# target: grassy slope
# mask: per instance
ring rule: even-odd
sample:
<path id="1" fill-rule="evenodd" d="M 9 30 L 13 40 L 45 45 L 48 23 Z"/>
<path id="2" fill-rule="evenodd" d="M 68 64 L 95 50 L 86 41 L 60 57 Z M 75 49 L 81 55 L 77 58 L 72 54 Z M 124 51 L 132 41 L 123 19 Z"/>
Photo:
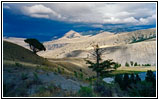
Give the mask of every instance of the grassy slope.
<path id="1" fill-rule="evenodd" d="M 56 63 L 58 62 L 49 62 L 48 60 L 41 57 L 32 53 L 32 52 L 18 45 L 8 42 L 4 41 L 3 44 L 3 80 L 4 96 L 61 96 L 59 95 L 65 96 L 68 92 L 68 96 L 73 95 L 69 92 L 72 91 L 69 87 L 74 87 L 74 90 L 78 90 L 78 88 L 82 83 L 74 78 L 72 74 L 70 75 L 69 69 L 65 69 L 65 73 L 61 73 L 62 75 L 55 73 L 55 70 L 58 71 L 58 68 L 65 68 L 65 66 L 69 66 L 74 67 L 72 65 L 66 62 L 65 61 L 66 64 L 61 63 L 61 64 Z M 52 86 L 51 90 L 50 88 L 43 90 L 39 90 L 43 87 L 46 87 L 44 86 L 49 87 L 47 86 Z M 31 90 L 34 90 L 38 92 L 33 93 L 27 92 Z M 59 82 L 63 81 L 65 85 L 65 86 Z M 69 89 L 66 91 L 62 90 L 65 88 Z M 70 77 L 65 77 L 65 75 L 68 76 Z M 73 70 L 71 70 L 72 72 L 70 73 L 73 73 Z M 37 85 L 36 86 L 36 87 L 33 86 Z M 62 85 L 63 87 L 63 88 L 61 87 Z M 48 93 L 45 92 L 50 92 Z"/>
<path id="2" fill-rule="evenodd" d="M 3 48 L 3 55 L 5 62 L 4 60 L 4 64 L 9 63 L 14 64 L 14 62 L 16 62 L 20 61 L 21 64 L 25 65 L 26 63 L 28 64 L 32 64 L 32 66 L 36 67 L 36 63 L 38 65 L 46 66 L 42 68 L 50 70 L 50 68 L 57 71 L 59 70 L 56 68 L 60 68 L 65 70 L 66 74 L 74 74 L 74 71 L 81 73 L 80 69 L 82 69 L 82 73 L 87 76 L 91 76 L 96 74 L 90 70 L 85 63 L 84 59 L 71 58 L 55 59 L 49 59 L 49 62 L 48 60 L 41 57 L 32 53 L 32 52 L 18 45 L 8 42 L 4 41 Z M 111 73 L 114 74 L 124 73 L 131 72 L 140 72 L 150 70 L 155 70 L 155 67 L 143 67 L 139 66 L 141 67 L 122 67 Z"/>
<path id="3" fill-rule="evenodd" d="M 74 64 L 74 62 L 78 62 L 81 60 L 77 59 L 68 60 L 66 59 L 53 59 L 50 61 L 48 61 L 48 60 L 37 55 L 33 53 L 27 49 L 24 48 L 16 44 L 5 41 L 3 41 L 3 58 L 4 62 L 3 60 L 4 65 L 15 65 L 16 61 L 17 62 L 25 66 L 32 67 L 30 68 L 40 66 L 44 68 L 42 69 L 46 69 L 48 70 L 52 69 L 54 71 L 58 71 L 58 68 L 62 69 L 60 70 L 64 69 L 66 74 L 74 74 L 74 70 L 75 71 L 79 73 L 81 73 L 80 69 L 84 70 L 83 71 L 83 74 L 87 76 L 88 74 L 90 77 L 91 69 L 88 69 L 85 65 L 85 68 L 82 68 L 80 67 L 84 65 L 82 65 L 78 64 L 80 65 Z M 89 73 L 89 74 L 87 73 L 88 71 Z"/>
<path id="4" fill-rule="evenodd" d="M 3 58 L 4 60 L 19 61 L 32 63 L 39 64 L 43 64 L 45 61 L 45 59 L 35 54 L 34 54 L 30 51 L 18 45 L 5 41 L 3 41 Z"/>

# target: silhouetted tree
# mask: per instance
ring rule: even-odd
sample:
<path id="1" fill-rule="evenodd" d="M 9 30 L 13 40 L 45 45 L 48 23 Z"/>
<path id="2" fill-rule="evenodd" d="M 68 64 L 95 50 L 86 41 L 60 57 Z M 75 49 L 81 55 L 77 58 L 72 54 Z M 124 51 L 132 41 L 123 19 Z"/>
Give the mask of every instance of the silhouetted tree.
<path id="1" fill-rule="evenodd" d="M 135 62 L 134 66 L 138 66 L 137 62 Z"/>
<path id="2" fill-rule="evenodd" d="M 148 70 L 146 74 L 146 76 L 145 80 L 148 82 L 152 82 L 154 86 L 155 84 L 156 86 L 156 81 L 155 76 L 151 70 Z"/>
<path id="3" fill-rule="evenodd" d="M 125 64 L 126 67 L 129 67 L 129 63 L 127 61 Z"/>
<path id="4" fill-rule="evenodd" d="M 133 66 L 133 61 L 130 61 L 131 66 Z"/>
<path id="5" fill-rule="evenodd" d="M 30 48 L 35 54 L 40 51 L 44 50 L 45 52 L 46 49 L 42 43 L 41 43 L 36 39 L 35 39 L 30 38 L 25 40 L 24 41 L 29 44 Z"/>
<path id="6" fill-rule="evenodd" d="M 123 89 L 127 89 L 125 88 L 129 87 L 130 83 L 130 80 L 128 74 L 127 73 L 125 74 L 124 75 L 122 87 Z"/>
<path id="7" fill-rule="evenodd" d="M 114 70 L 114 66 L 116 63 L 109 59 L 110 60 L 106 60 L 101 62 L 101 56 L 103 51 L 100 49 L 98 45 L 95 45 L 94 48 L 94 50 L 92 54 L 95 59 L 95 63 L 89 60 L 86 60 L 87 64 L 89 64 L 91 65 L 87 67 L 92 68 L 93 71 L 95 71 L 97 76 L 96 75 L 97 79 L 97 85 L 99 81 L 99 78 L 102 74 L 103 76 L 103 72 L 104 73 L 111 71 L 107 69 L 112 69 L 113 68 Z"/>
<path id="8" fill-rule="evenodd" d="M 134 74 L 131 74 L 130 78 L 130 82 L 133 83 L 135 83 L 135 78 Z"/>
<path id="9" fill-rule="evenodd" d="M 135 81 L 135 83 L 137 83 L 141 81 L 141 79 L 138 74 L 136 74 Z"/>
<path id="10" fill-rule="evenodd" d="M 119 84 L 120 88 L 123 83 L 123 76 L 121 75 L 116 75 L 114 81 L 115 79 L 115 82 Z"/>
<path id="11" fill-rule="evenodd" d="M 114 68 L 115 70 L 120 67 L 121 67 L 121 64 L 116 63 L 114 66 Z"/>

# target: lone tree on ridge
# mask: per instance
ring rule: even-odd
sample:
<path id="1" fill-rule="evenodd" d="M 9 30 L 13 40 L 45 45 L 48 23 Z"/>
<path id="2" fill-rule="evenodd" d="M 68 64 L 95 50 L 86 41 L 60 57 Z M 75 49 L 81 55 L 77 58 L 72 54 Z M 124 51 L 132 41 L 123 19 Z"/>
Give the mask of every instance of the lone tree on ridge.
<path id="1" fill-rule="evenodd" d="M 46 49 L 43 44 L 38 41 L 37 39 L 29 38 L 25 40 L 24 41 L 29 44 L 30 48 L 33 52 L 33 53 L 37 54 L 36 53 L 43 50 L 45 51 Z"/>

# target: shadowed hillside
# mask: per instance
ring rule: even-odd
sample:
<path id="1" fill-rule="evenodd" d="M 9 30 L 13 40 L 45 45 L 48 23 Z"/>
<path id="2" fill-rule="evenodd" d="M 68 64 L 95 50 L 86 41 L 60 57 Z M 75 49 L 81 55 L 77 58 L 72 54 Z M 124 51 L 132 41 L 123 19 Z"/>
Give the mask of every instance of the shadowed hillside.
<path id="1" fill-rule="evenodd" d="M 27 49 L 24 48 L 20 46 L 9 42 L 3 41 L 3 91 L 4 97 L 11 97 L 17 96 L 19 97 L 28 96 L 73 96 L 80 88 L 80 86 L 84 86 L 88 84 L 84 83 L 74 76 L 74 71 L 78 72 L 77 73 L 81 72 L 83 68 L 81 68 L 77 65 L 72 63 L 73 62 L 63 62 L 60 60 L 55 60 L 53 59 L 49 61 L 48 60 L 37 55 Z M 87 74 L 85 69 L 83 74 L 84 76 Z"/>
<path id="2" fill-rule="evenodd" d="M 3 59 L 4 61 L 21 62 L 29 63 L 34 64 L 38 66 L 39 65 L 47 66 L 52 69 L 54 69 L 54 71 L 56 71 L 59 69 L 57 68 L 64 69 L 66 73 L 73 74 L 74 74 L 74 71 L 79 72 L 80 72 L 80 69 L 83 69 L 84 73 L 84 75 L 93 75 L 91 74 L 87 74 L 87 72 L 92 73 L 91 70 L 88 69 L 85 63 L 84 59 L 52 59 L 48 61 L 47 59 L 39 56 L 35 54 L 31 51 L 20 46 L 16 44 L 5 41 L 3 43 Z"/>
<path id="3" fill-rule="evenodd" d="M 27 62 L 31 63 L 40 64 L 44 63 L 45 59 L 35 54 L 29 50 L 22 47 L 16 44 L 11 43 L 6 41 L 3 41 L 3 59 L 5 60 L 20 61 Z"/>

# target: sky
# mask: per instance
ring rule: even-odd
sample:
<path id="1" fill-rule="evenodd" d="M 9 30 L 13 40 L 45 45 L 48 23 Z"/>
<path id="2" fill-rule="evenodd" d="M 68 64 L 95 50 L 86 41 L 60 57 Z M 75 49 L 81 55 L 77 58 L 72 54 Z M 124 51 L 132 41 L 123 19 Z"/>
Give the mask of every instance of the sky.
<path id="1" fill-rule="evenodd" d="M 156 4 L 154 3 L 102 3 L 104 2 L 98 3 L 92 3 L 88 2 L 90 3 L 3 3 L 3 36 L 10 37 L 34 38 L 36 38 L 40 40 L 41 41 L 48 41 L 53 39 L 62 37 L 64 34 L 70 30 L 74 30 L 78 32 L 81 32 L 81 34 L 92 34 L 96 32 L 98 32 L 102 30 L 104 31 L 108 31 L 117 33 L 123 31 L 132 31 L 142 29 L 155 28 L 156 26 Z"/>

